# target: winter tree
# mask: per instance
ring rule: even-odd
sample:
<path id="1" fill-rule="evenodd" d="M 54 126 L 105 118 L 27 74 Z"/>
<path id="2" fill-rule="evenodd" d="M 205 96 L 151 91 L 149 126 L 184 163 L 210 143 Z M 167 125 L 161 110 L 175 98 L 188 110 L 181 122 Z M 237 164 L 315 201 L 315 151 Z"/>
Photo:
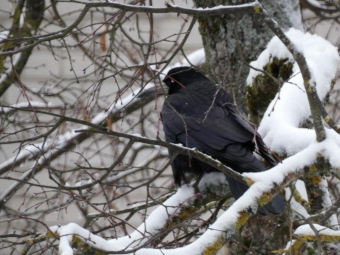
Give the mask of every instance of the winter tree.
<path id="1" fill-rule="evenodd" d="M 337 74 L 339 59 L 339 2 L 334 0 L 280 0 L 243 1 L 239 0 L 147 1 L 79 1 L 9 0 L 1 5 L 0 60 L 0 229 L 1 251 L 8 254 L 218 254 L 339 254 L 340 233 L 338 219 L 339 196 L 340 138 Z M 233 95 L 235 104 L 250 120 L 280 163 L 266 172 L 240 174 L 195 149 L 165 142 L 159 113 L 166 97 L 138 98 L 140 92 L 152 86 L 162 87 L 162 79 L 173 66 L 193 66 L 203 72 Z M 205 175 L 199 184 L 199 194 L 194 191 L 195 176 L 188 176 L 189 184 L 175 188 L 170 167 L 169 148 L 180 154 L 189 154 L 222 171 Z M 260 216 L 256 210 L 279 193 L 286 198 L 286 209 L 282 215 Z M 235 202 L 228 187 L 226 174 L 250 186 L 249 190 Z"/>

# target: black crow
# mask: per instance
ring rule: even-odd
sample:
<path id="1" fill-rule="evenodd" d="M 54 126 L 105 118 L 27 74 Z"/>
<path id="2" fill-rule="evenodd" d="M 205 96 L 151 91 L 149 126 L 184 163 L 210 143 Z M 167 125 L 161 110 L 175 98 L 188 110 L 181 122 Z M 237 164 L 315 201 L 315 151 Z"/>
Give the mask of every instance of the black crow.
<path id="1" fill-rule="evenodd" d="M 261 137 L 256 131 L 238 112 L 234 105 L 231 95 L 223 89 L 219 87 L 203 74 L 191 67 L 178 67 L 170 70 L 163 81 L 168 86 L 168 96 L 165 100 L 161 114 L 166 141 L 173 143 L 180 143 L 190 148 L 196 148 L 200 151 L 220 161 L 227 166 L 239 173 L 248 172 L 258 172 L 266 170 L 265 166 L 255 157 L 254 152 L 258 153 L 267 161 L 270 166 L 275 166 L 277 163 L 269 152 Z M 189 155 L 180 154 L 172 161 L 172 169 L 175 182 L 179 187 L 185 178 L 185 173 L 192 173 L 200 176 L 207 172 L 219 171 L 207 164 L 197 159 L 189 157 Z M 275 214 L 281 214 L 284 210 L 284 201 L 279 194 L 270 202 L 258 210 L 260 213 L 266 215 L 270 213 Z M 227 176 L 227 179 L 233 196 L 237 199 L 248 189 L 247 185 L 241 183 Z M 170 149 L 170 156 L 172 152 Z"/>

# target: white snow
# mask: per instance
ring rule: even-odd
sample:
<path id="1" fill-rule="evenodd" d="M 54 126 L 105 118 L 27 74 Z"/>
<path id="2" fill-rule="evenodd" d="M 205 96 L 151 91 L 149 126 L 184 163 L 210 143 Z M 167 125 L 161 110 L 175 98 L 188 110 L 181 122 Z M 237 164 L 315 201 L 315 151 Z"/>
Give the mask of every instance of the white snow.
<path id="1" fill-rule="evenodd" d="M 313 227 L 317 230 L 318 234 L 324 235 L 335 236 L 340 236 L 340 231 L 330 229 L 326 227 L 322 226 L 318 224 L 313 224 Z M 299 235 L 306 235 L 315 236 L 316 234 L 308 223 L 304 225 L 300 226 L 294 231 L 294 234 Z"/>
<path id="2" fill-rule="evenodd" d="M 324 155 L 334 167 L 340 167 L 340 137 L 335 131 L 326 129 L 326 139 L 321 143 L 316 142 L 314 130 L 299 128 L 301 122 L 310 116 L 310 111 L 302 79 L 298 67 L 295 63 L 293 69 L 295 75 L 281 88 L 279 100 L 274 99 L 267 111 L 260 126 L 259 131 L 267 144 L 274 151 L 286 153 L 290 156 L 281 163 L 267 171 L 258 173 L 244 173 L 243 175 L 251 179 L 254 183 L 245 194 L 233 203 L 197 240 L 182 248 L 165 250 L 147 249 L 141 249 L 130 254 L 142 255 L 147 254 L 151 255 L 156 254 L 174 255 L 179 254 L 200 254 L 206 245 L 216 241 L 223 231 L 230 235 L 234 234 L 236 222 L 240 211 L 251 208 L 255 213 L 258 205 L 257 200 L 264 192 L 269 190 L 275 183 L 281 184 L 286 176 L 295 175 L 306 166 L 313 164 L 318 154 Z M 86 242 L 97 248 L 114 251 L 123 250 L 127 251 L 135 246 L 141 245 L 147 241 L 149 237 L 158 232 L 172 215 L 180 212 L 182 205 L 194 198 L 194 189 L 184 184 L 176 193 L 151 213 L 145 222 L 129 235 L 107 241 L 72 223 L 62 227 L 52 227 L 53 231 L 57 231 L 61 235 L 59 251 L 62 255 L 73 254 L 69 244 L 72 234 L 78 234 L 84 237 Z M 339 58 L 336 48 L 323 39 L 317 36 L 303 33 L 291 28 L 286 34 L 294 44 L 305 56 L 312 75 L 312 80 L 316 86 L 317 92 L 321 99 L 325 96 L 329 89 L 337 68 Z M 281 58 L 288 58 L 293 61 L 292 57 L 281 42 L 275 37 L 268 45 L 266 49 L 252 65 L 261 69 L 267 62 L 271 56 Z M 314 226 L 321 234 L 334 235 L 339 235 L 339 232 L 316 224 Z M 308 224 L 298 228 L 294 233 L 298 235 L 302 234 L 315 235 Z M 189 57 L 195 60 L 204 59 L 204 53 L 202 49 Z M 201 185 L 203 188 L 209 181 L 216 181 L 217 175 L 207 175 Z M 252 80 L 259 72 L 252 70 L 248 78 L 248 85 Z M 124 104 L 134 100 L 134 94 L 123 99 Z M 173 66 L 184 65 L 189 65 L 183 61 Z M 302 185 L 297 183 L 298 189 L 302 191 Z M 118 110 L 121 106 L 113 106 L 112 109 Z M 106 114 L 97 117 L 98 119 L 105 118 Z M 304 192 L 300 191 L 302 196 L 307 197 Z M 220 184 L 225 180 L 219 179 Z M 330 201 L 326 201 L 328 206 Z M 305 212 L 304 216 L 309 216 Z"/>
<path id="3" fill-rule="evenodd" d="M 181 206 L 186 205 L 190 199 L 195 199 L 194 192 L 194 188 L 184 185 L 178 189 L 176 193 L 164 202 L 162 206 L 160 206 L 153 211 L 149 216 L 144 223 L 143 223 L 132 233 L 128 236 L 120 237 L 122 238 L 114 239 L 109 241 L 115 248 L 118 244 L 124 247 L 128 247 L 142 244 L 143 242 L 147 241 L 148 237 L 157 232 L 161 228 L 162 228 L 167 220 L 176 213 L 180 213 L 181 209 Z"/>
<path id="4" fill-rule="evenodd" d="M 265 114 L 258 130 L 268 147 L 272 150 L 281 153 L 294 154 L 306 148 L 315 141 L 315 134 L 314 130 L 299 128 L 299 124 L 311 115 L 308 101 L 299 68 L 294 62 L 293 74 L 288 83 L 284 83 L 279 93 L 270 104 Z M 312 79 L 312 85 L 315 81 L 317 93 L 322 100 L 330 88 L 331 82 L 335 75 L 339 62 L 339 56 L 336 48 L 327 41 L 316 35 L 307 34 L 295 29 L 290 29 L 286 34 L 297 48 L 305 57 L 311 73 Z M 252 66 L 261 69 L 266 65 L 270 57 L 276 57 L 280 59 L 287 58 L 292 62 L 294 61 L 292 56 L 279 39 L 275 36 L 269 43 L 265 51 L 263 51 L 257 60 L 251 63 Z M 251 85 L 253 78 L 259 74 L 259 71 L 251 70 L 247 80 L 247 84 Z"/>
<path id="5" fill-rule="evenodd" d="M 308 201 L 308 198 L 306 188 L 304 182 L 300 180 L 297 180 L 295 184 L 295 188 L 296 188 L 300 195 L 304 200 Z"/>
<path id="6" fill-rule="evenodd" d="M 209 8 L 210 7 L 204 8 L 200 7 L 195 9 L 196 11 L 203 12 L 215 10 L 226 10 L 231 9 L 231 10 L 247 8 L 251 7 L 255 7 L 258 3 L 258 1 L 256 0 L 256 1 L 249 3 L 234 5 L 220 5 Z M 173 8 L 179 7 L 180 8 L 183 10 L 185 10 L 189 8 L 184 8 L 172 3 L 168 2 L 167 5 L 171 6 Z M 189 9 L 192 10 L 192 9 L 193 8 Z"/>
<path id="7" fill-rule="evenodd" d="M 269 106 L 258 129 L 268 147 L 272 150 L 281 153 L 286 153 L 291 156 L 286 159 L 280 164 L 270 170 L 259 173 L 245 173 L 243 175 L 251 179 L 265 191 L 275 183 L 281 183 L 284 177 L 301 170 L 306 166 L 313 164 L 319 154 L 323 155 L 329 160 L 333 167 L 340 167 L 340 159 L 338 156 L 340 152 L 340 136 L 334 131 L 326 128 L 326 140 L 320 143 L 316 143 L 315 131 L 311 129 L 299 128 L 300 123 L 311 116 L 310 110 L 301 74 L 298 66 L 295 62 L 293 68 L 293 74 L 289 82 L 284 83 L 281 89 Z M 339 61 L 339 57 L 336 48 L 327 41 L 316 35 L 306 34 L 294 29 L 290 29 L 286 34 L 297 48 L 305 57 L 312 76 L 312 82 L 315 82 L 316 90 L 322 100 L 330 89 L 331 81 L 335 76 Z M 265 66 L 270 58 L 276 57 L 280 59 L 287 58 L 292 62 L 294 62 L 293 58 L 289 52 L 278 38 L 273 38 L 268 45 L 266 50 L 259 56 L 258 60 L 251 63 L 252 66 L 261 69 Z M 292 198 L 291 203 L 295 211 L 299 216 L 308 217 L 309 215 L 305 209 Z M 308 200 L 305 188 L 302 181 L 296 181 L 296 187 L 304 199 Z M 248 78 L 247 83 L 251 85 L 252 80 L 259 72 L 251 70 Z M 332 205 L 330 199 L 325 199 L 325 209 Z M 333 216 L 330 220 L 331 225 L 337 225 L 337 221 Z M 290 196 L 290 191 L 286 188 L 286 196 Z M 327 187 L 324 184 L 326 192 Z M 328 195 L 328 191 L 324 194 Z"/>
<path id="8" fill-rule="evenodd" d="M 189 203 L 190 200 L 195 198 L 193 188 L 185 185 L 178 189 L 176 193 L 165 201 L 162 206 L 160 206 L 151 213 L 146 221 L 139 226 L 134 232 L 127 236 L 115 239 L 106 240 L 96 235 L 91 234 L 89 231 L 82 228 L 74 223 L 70 223 L 64 226 L 56 226 L 50 227 L 50 231 L 60 234 L 59 251 L 61 255 L 66 255 L 73 254 L 70 244 L 73 235 L 75 234 L 81 237 L 87 243 L 94 247 L 104 250 L 111 251 L 117 251 L 126 249 L 141 245 L 147 241 L 150 236 L 159 231 L 159 229 L 163 227 L 166 221 L 171 217 L 181 212 L 182 207 Z"/>
<path id="9" fill-rule="evenodd" d="M 69 223 L 68 225 L 60 227 L 61 226 L 56 226 L 50 227 L 51 231 L 60 235 L 59 248 L 59 253 L 62 255 L 71 255 L 73 254 L 73 250 L 70 246 L 70 242 L 72 241 L 72 234 L 74 234 L 78 236 L 79 237 L 83 237 L 87 238 L 86 242 L 92 245 L 95 244 L 99 249 L 99 247 L 104 250 L 106 249 L 108 241 L 98 236 L 91 233 L 87 230 L 80 227 L 77 224 L 73 223 Z"/>
<path id="10" fill-rule="evenodd" d="M 294 244 L 296 240 L 291 240 L 293 241 L 289 241 L 286 246 L 284 250 L 290 250 L 291 248 Z"/>
<path id="11" fill-rule="evenodd" d="M 340 146 L 335 144 L 336 138 L 339 138 L 339 135 L 332 130 L 326 130 L 326 135 L 327 137 L 325 141 L 318 143 L 314 141 L 306 148 L 292 156 L 288 157 L 276 166 L 266 171 L 258 173 L 244 173 L 243 175 L 251 179 L 257 183 L 262 183 L 264 190 L 272 186 L 273 183 L 280 183 L 283 181 L 284 177 L 303 169 L 304 166 L 308 166 L 313 164 L 319 154 L 321 154 L 328 158 L 333 167 L 340 167 L 340 162 L 339 158 L 340 152 Z"/>
<path id="12" fill-rule="evenodd" d="M 184 66 L 189 66 L 192 64 L 197 65 L 201 65 L 205 63 L 205 53 L 203 48 L 198 50 L 197 50 L 187 56 L 187 57 L 189 61 L 188 63 L 187 59 L 183 59 L 182 61 L 177 63 L 173 66 L 171 68 L 175 67 Z"/>
<path id="13" fill-rule="evenodd" d="M 204 175 L 199 183 L 199 190 L 203 192 L 204 194 L 204 190 L 208 187 L 209 187 L 213 184 L 215 186 L 220 187 L 223 185 L 228 185 L 227 179 L 225 174 L 221 172 L 210 172 L 212 173 L 208 173 L 204 174 Z M 216 193 L 218 193 L 217 191 Z"/>
<path id="14" fill-rule="evenodd" d="M 316 0 L 308 0 L 309 4 L 310 4 L 317 8 L 322 8 L 322 5 Z"/>
<path id="15" fill-rule="evenodd" d="M 322 197 L 323 204 L 323 208 L 328 208 L 332 206 L 331 196 L 328 189 L 328 183 L 326 179 L 327 178 L 323 176 L 320 184 L 319 185 L 320 188 L 323 194 L 323 199 Z M 336 214 L 332 214 L 328 219 L 328 225 L 334 229 L 337 228 L 335 229 L 339 230 L 339 225 Z"/>
<path id="16" fill-rule="evenodd" d="M 303 167 L 313 164 L 319 154 L 327 158 L 333 167 L 340 167 L 340 136 L 333 130 L 326 128 L 326 140 L 320 143 L 316 142 L 316 135 L 313 129 L 300 128 L 299 125 L 311 115 L 308 101 L 299 67 L 294 63 L 292 76 L 289 80 L 290 83 L 286 82 L 271 103 L 265 114 L 258 130 L 268 147 L 272 150 L 281 153 L 287 153 L 290 157 L 286 158 L 282 163 L 267 171 L 259 173 L 247 173 L 243 174 L 257 183 L 262 183 L 263 191 L 275 183 L 281 183 L 284 177 L 303 169 Z M 339 61 L 339 56 L 335 47 L 325 40 L 316 35 L 306 34 L 294 29 L 290 29 L 286 34 L 299 51 L 305 56 L 312 78 L 312 82 L 315 82 L 316 90 L 321 100 L 325 97 L 330 88 L 331 82 L 335 76 Z M 273 38 L 268 45 L 266 50 L 262 52 L 258 59 L 250 64 L 253 66 L 262 69 L 267 63 L 270 58 L 276 57 L 280 59 L 287 58 L 292 62 L 294 61 L 292 56 L 278 38 Z M 291 202 L 296 213 L 303 217 L 308 217 L 309 215 L 304 208 L 293 199 Z M 303 182 L 297 180 L 296 187 L 303 198 L 308 201 L 307 196 Z M 247 83 L 251 85 L 252 80 L 259 72 L 251 70 L 248 78 Z M 325 208 L 329 208 L 332 204 L 329 198 L 324 198 Z M 326 196 L 328 195 L 327 184 L 324 179 L 321 184 L 324 189 Z M 336 219 L 332 216 L 329 223 L 335 226 L 338 224 Z M 286 188 L 286 196 L 290 196 L 290 191 Z"/>
<path id="17" fill-rule="evenodd" d="M 294 217 L 295 215 L 299 218 L 307 218 L 310 216 L 305 207 L 303 207 L 300 203 L 296 201 L 294 197 L 292 197 L 291 190 L 289 187 L 286 187 L 285 190 L 285 195 L 286 201 L 290 201 L 291 208 L 293 209 Z M 295 183 L 295 187 L 299 193 L 302 198 L 307 201 L 308 201 L 307 193 L 306 190 L 304 182 L 300 180 L 297 180 Z"/>

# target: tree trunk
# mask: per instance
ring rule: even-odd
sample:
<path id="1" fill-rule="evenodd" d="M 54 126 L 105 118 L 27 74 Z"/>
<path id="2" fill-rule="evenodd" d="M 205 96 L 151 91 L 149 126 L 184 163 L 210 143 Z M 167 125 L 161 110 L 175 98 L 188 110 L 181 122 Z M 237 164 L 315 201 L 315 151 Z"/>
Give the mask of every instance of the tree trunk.
<path id="1" fill-rule="evenodd" d="M 246 79 L 250 68 L 244 63 L 243 59 L 248 63 L 256 59 L 261 52 L 265 49 L 267 43 L 273 36 L 273 34 L 263 21 L 258 19 L 255 13 L 249 13 L 239 17 L 235 15 L 227 15 L 211 17 L 205 17 L 199 18 L 199 30 L 201 34 L 205 50 L 207 68 L 213 79 L 229 91 L 235 94 L 236 103 L 245 111 L 245 91 Z M 302 29 L 302 24 L 299 4 L 298 0 L 263 0 L 261 3 L 272 17 L 276 20 L 281 27 L 285 30 L 291 27 Z M 248 3 L 253 1 L 239 0 L 194 0 L 195 6 L 204 8 L 222 5 L 236 5 Z M 241 45 L 243 58 L 241 53 L 237 48 L 234 31 L 235 29 L 235 22 L 238 18 L 238 35 L 239 45 Z"/>
<path id="2" fill-rule="evenodd" d="M 234 95 L 234 100 L 242 111 L 248 112 L 245 101 L 246 95 L 246 81 L 249 71 L 247 64 L 256 59 L 265 48 L 270 39 L 273 37 L 273 33 L 255 13 L 246 13 L 242 16 L 230 15 L 210 17 L 202 17 L 198 19 L 199 23 L 199 30 L 201 34 L 206 54 L 206 70 L 214 80 Z M 229 246 L 229 250 L 230 254 L 248 254 L 252 252 L 255 254 L 264 254 L 273 250 L 279 246 L 283 247 L 290 240 L 291 224 L 288 213 L 281 216 L 282 218 L 278 221 L 278 215 L 275 221 L 269 219 L 273 216 L 255 216 L 244 226 L 241 233 L 230 239 Z M 299 4 L 298 0 L 264 0 L 260 2 L 268 12 L 270 16 L 276 20 L 279 25 L 283 30 L 287 30 L 291 27 L 303 30 Z M 222 5 L 235 5 L 248 3 L 253 1 L 239 0 L 194 0 L 195 6 L 204 8 Z M 273 88 L 268 85 L 268 90 L 276 90 L 270 94 L 274 97 L 277 89 Z M 265 111 L 272 98 L 267 100 L 268 104 L 263 106 Z M 259 92 L 257 100 L 264 100 Z M 237 35 L 234 34 L 235 28 L 237 28 Z M 276 224 L 283 221 L 282 225 Z"/>

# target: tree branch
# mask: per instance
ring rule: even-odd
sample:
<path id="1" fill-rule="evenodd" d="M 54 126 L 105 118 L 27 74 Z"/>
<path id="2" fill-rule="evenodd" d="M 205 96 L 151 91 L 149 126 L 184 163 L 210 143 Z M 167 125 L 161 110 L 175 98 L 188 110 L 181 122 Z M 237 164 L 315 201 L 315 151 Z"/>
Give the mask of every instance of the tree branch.
<path id="1" fill-rule="evenodd" d="M 34 41 L 31 45 L 24 46 L 12 51 L 0 52 L 0 56 L 9 56 L 21 52 L 21 51 L 31 49 L 37 45 L 43 42 L 66 37 L 75 28 L 80 24 L 84 18 L 91 8 L 98 8 L 103 7 L 116 8 L 126 12 L 149 13 L 157 14 L 172 13 L 178 13 L 191 15 L 196 17 L 209 16 L 230 14 L 239 13 L 246 13 L 252 11 L 256 5 L 256 1 L 252 3 L 235 6 L 221 6 L 217 8 L 194 9 L 190 8 L 184 8 L 174 5 L 166 4 L 167 8 L 159 8 L 148 6 L 137 6 L 112 2 L 101 2 L 91 3 L 80 1 L 73 1 L 73 3 L 83 4 L 84 7 L 76 20 L 72 24 L 65 28 L 56 32 L 51 33 L 46 35 L 30 37 L 23 37 L 19 39 L 24 40 L 30 40 Z M 63 0 L 58 2 L 64 2 Z"/>
<path id="2" fill-rule="evenodd" d="M 306 90 L 308 99 L 313 121 L 314 128 L 316 133 L 316 138 L 318 142 L 325 140 L 326 136 L 324 128 L 322 121 L 321 115 L 315 102 L 316 102 L 318 97 L 315 86 L 314 81 L 312 80 L 310 72 L 305 58 L 303 55 L 295 46 L 285 34 L 276 22 L 276 21 L 271 18 L 261 4 L 257 0 L 257 4 L 255 8 L 255 13 L 261 16 L 267 25 L 273 32 L 282 42 L 293 56 L 300 69 L 301 74 L 303 78 L 305 90 Z"/>

